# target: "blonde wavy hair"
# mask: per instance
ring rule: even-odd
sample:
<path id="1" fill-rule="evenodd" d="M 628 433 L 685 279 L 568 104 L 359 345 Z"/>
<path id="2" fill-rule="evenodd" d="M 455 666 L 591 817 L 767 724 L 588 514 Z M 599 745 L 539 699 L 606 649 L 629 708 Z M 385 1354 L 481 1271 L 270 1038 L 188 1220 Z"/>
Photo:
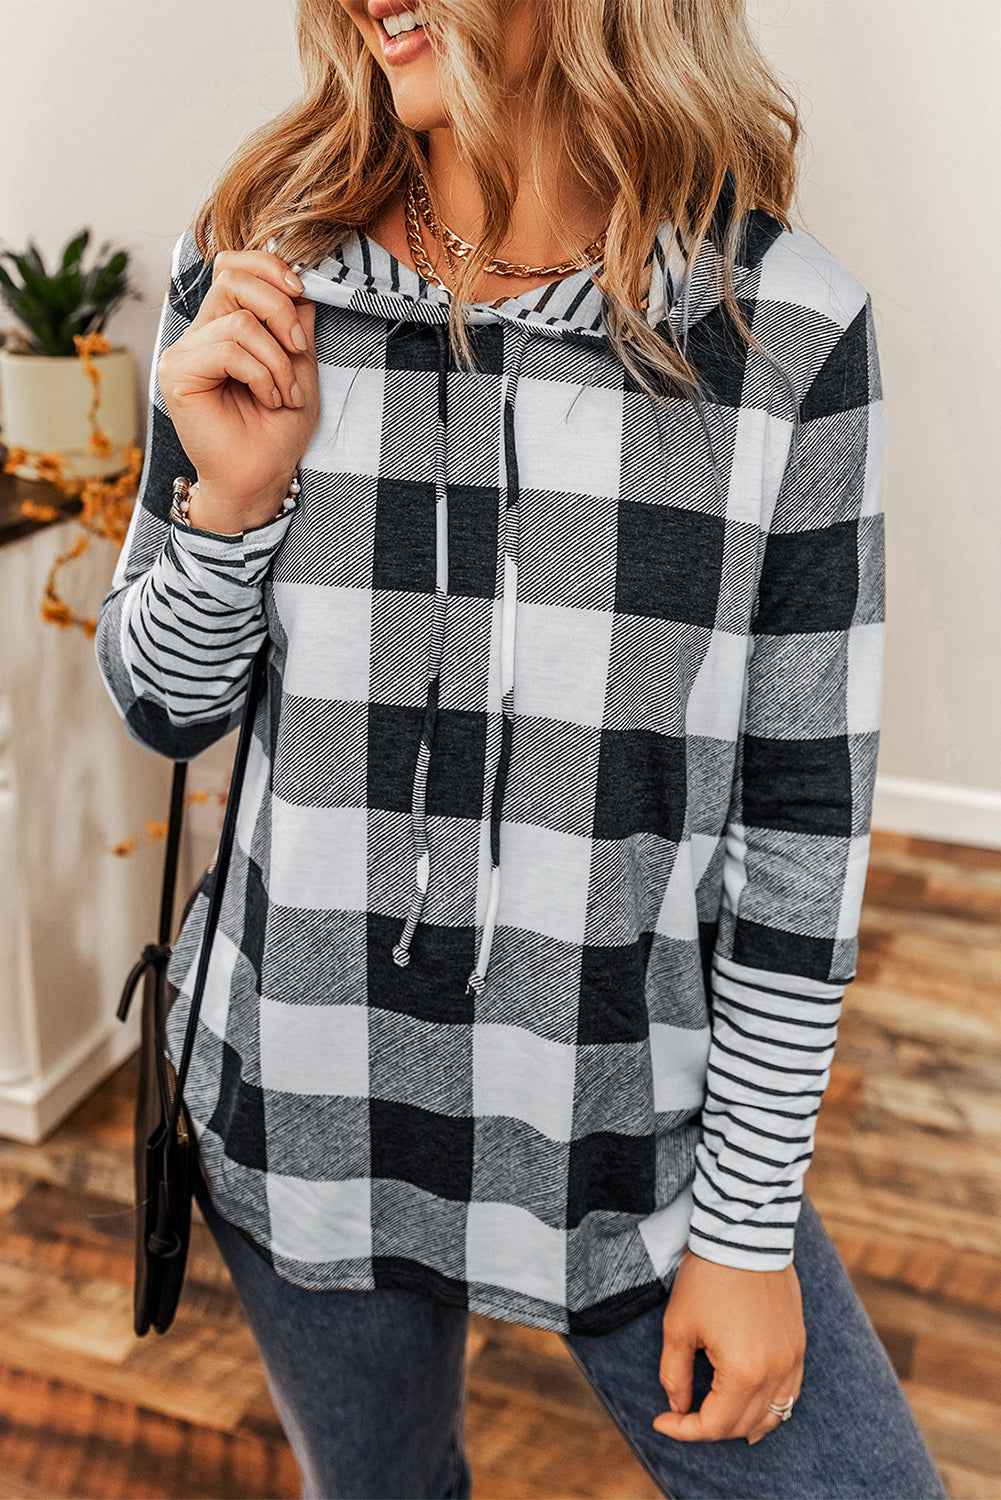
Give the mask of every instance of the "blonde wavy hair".
<path id="1" fill-rule="evenodd" d="M 657 262 L 651 251 L 660 223 L 670 220 L 689 266 L 709 233 L 726 173 L 732 173 L 732 206 L 720 250 L 723 302 L 738 335 L 773 362 L 741 315 L 732 281 L 746 211 L 761 208 L 788 229 L 800 127 L 796 103 L 771 75 L 747 27 L 744 0 L 537 0 L 536 46 L 525 87 L 531 102 L 532 172 L 540 159 L 534 144 L 552 131 L 584 181 L 601 201 L 612 203 L 602 266 L 594 279 L 606 295 L 606 324 L 612 346 L 639 385 L 651 395 L 703 393 L 699 375 L 667 324 L 668 338 L 648 324 L 643 310 Z M 296 27 L 303 86 L 299 99 L 247 138 L 220 174 L 193 227 L 199 250 L 205 260 L 224 249 L 262 248 L 272 235 L 288 262 L 319 263 L 348 229 L 365 229 L 416 167 L 427 171 L 427 135 L 403 125 L 396 115 L 387 79 L 338 0 L 296 0 Z M 448 329 L 457 360 L 469 369 L 473 357 L 462 309 L 486 262 L 504 242 L 518 185 L 518 162 L 502 116 L 506 0 L 422 0 L 442 99 L 461 154 L 477 180 L 484 207 L 483 237 L 458 274 Z M 551 231 L 569 259 L 581 252 L 553 221 Z"/>

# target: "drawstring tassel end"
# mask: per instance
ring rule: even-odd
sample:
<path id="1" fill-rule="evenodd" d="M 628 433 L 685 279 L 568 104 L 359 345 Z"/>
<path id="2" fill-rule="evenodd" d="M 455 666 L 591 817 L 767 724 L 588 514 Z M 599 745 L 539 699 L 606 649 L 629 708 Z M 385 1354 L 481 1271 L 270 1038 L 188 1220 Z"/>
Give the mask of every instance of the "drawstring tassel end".
<path id="1" fill-rule="evenodd" d="M 430 860 L 429 852 L 424 852 L 417 858 L 415 874 L 415 883 L 411 901 L 411 907 L 402 936 L 392 950 L 392 957 L 397 966 L 406 967 L 410 962 L 410 944 L 419 921 L 428 887 Z"/>
<path id="2" fill-rule="evenodd" d="M 481 995 L 484 989 L 496 922 L 500 890 L 500 868 L 497 864 L 491 870 L 488 908 L 476 964 L 467 981 L 466 996 Z"/>

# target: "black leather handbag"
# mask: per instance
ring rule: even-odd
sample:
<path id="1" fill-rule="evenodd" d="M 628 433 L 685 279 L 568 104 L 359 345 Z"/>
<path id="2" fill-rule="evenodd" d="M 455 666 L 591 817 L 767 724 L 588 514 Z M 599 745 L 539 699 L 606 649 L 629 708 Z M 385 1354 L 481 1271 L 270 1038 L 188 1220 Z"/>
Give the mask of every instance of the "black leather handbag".
<path id="1" fill-rule="evenodd" d="M 215 871 L 179 1069 L 175 1071 L 167 1052 L 166 1029 L 169 1001 L 166 973 L 172 949 L 170 944 L 187 764 L 177 761 L 174 767 L 157 942 L 147 945 L 126 979 L 116 1016 L 124 1023 L 139 979 L 144 979 L 138 1083 L 134 1127 L 135 1230 L 134 1333 L 145 1336 L 151 1326 L 162 1334 L 169 1328 L 179 1302 L 187 1260 L 195 1175 L 198 1170 L 198 1144 L 183 1094 L 231 852 L 239 800 L 257 706 L 263 686 L 269 642 L 267 638 L 255 657 L 236 750 L 217 855 L 188 899 L 181 926 L 209 875 Z"/>

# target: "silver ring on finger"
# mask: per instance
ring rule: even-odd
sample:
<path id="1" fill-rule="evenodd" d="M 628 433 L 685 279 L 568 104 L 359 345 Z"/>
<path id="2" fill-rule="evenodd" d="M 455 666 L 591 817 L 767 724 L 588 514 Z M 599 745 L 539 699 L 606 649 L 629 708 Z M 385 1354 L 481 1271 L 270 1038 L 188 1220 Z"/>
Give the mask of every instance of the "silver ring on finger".
<path id="1" fill-rule="evenodd" d="M 795 1398 L 791 1396 L 783 1403 L 779 1405 L 771 1401 L 767 1409 L 780 1417 L 784 1421 L 788 1420 L 792 1414 Z"/>

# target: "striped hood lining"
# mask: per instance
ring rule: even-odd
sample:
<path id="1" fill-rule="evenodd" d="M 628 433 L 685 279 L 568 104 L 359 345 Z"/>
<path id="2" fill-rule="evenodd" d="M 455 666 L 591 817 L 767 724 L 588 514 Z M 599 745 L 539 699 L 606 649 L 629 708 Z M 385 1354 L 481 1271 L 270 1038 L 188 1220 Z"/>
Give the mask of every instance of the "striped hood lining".
<path id="1" fill-rule="evenodd" d="M 451 355 L 447 324 L 452 297 L 355 228 L 314 268 L 296 265 L 307 296 L 315 302 L 336 305 L 398 326 L 409 323 L 433 326 L 438 353 L 435 471 L 436 580 L 434 609 L 427 654 L 427 684 L 421 733 L 412 776 L 411 819 L 413 882 L 408 913 L 391 955 L 398 966 L 409 965 L 412 940 L 420 921 L 431 874 L 427 834 L 426 793 L 434 743 L 449 585 L 448 557 L 447 380 Z M 513 297 L 468 305 L 465 316 L 470 324 L 505 323 L 513 335 L 514 356 L 506 361 L 501 380 L 504 505 L 498 547 L 502 581 L 501 628 L 502 735 L 490 803 L 490 877 L 486 913 L 474 968 L 467 981 L 467 996 L 483 992 L 498 912 L 501 878 L 501 819 L 512 746 L 515 693 L 514 673 L 519 555 L 519 496 L 515 414 L 519 377 L 532 336 L 599 345 L 609 342 L 604 320 L 604 294 L 592 277 L 601 262 L 579 269 L 567 277 Z M 655 262 L 645 316 L 651 327 L 669 321 L 685 348 L 690 324 L 718 304 L 717 278 L 704 274 L 704 260 L 714 254 L 708 241 L 690 276 L 686 276 L 681 241 L 668 220 L 660 227 L 646 263 Z M 662 415 L 652 401 L 662 435 Z"/>

